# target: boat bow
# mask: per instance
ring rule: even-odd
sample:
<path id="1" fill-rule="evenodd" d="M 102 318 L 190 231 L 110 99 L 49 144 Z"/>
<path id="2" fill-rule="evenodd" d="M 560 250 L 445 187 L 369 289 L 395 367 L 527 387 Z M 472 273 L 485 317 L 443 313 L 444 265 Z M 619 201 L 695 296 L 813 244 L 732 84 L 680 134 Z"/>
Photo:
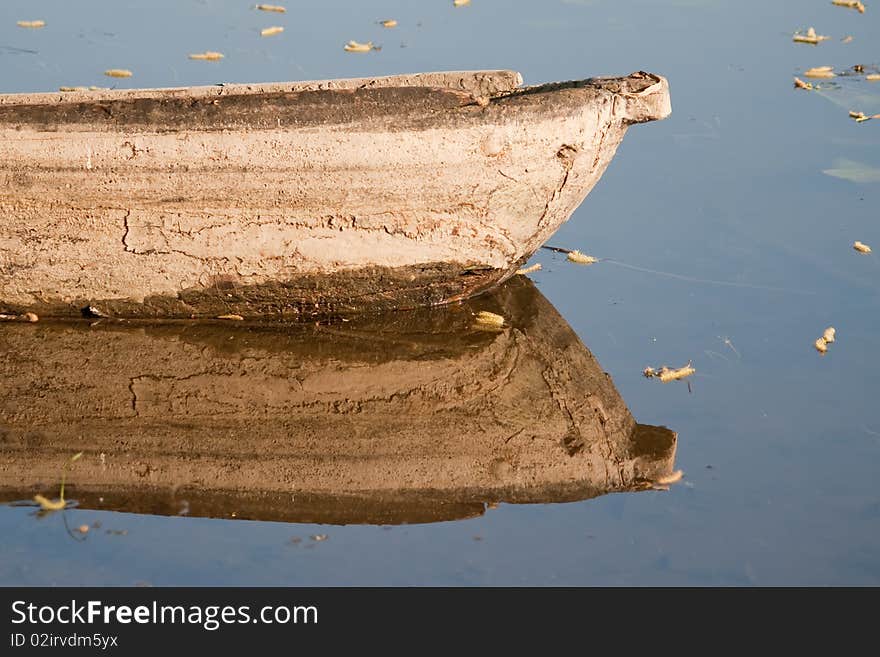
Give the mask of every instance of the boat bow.
<path id="1" fill-rule="evenodd" d="M 409 74 L 384 78 L 188 88 L 0 95 L 0 278 L 0 314 L 32 312 L 47 316 L 76 315 L 89 306 L 109 315 L 133 317 L 210 317 L 222 314 L 293 319 L 444 304 L 477 294 L 505 280 L 570 217 L 605 171 L 629 125 L 662 118 L 670 112 L 667 80 L 649 73 L 522 87 L 520 75 L 510 70 Z"/>

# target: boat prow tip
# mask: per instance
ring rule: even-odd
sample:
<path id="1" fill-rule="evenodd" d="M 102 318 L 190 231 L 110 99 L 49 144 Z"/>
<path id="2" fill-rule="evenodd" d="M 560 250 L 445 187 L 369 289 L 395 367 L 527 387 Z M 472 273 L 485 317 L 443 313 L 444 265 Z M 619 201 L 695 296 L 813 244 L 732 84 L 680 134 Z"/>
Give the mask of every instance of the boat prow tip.
<path id="1" fill-rule="evenodd" d="M 625 122 L 632 124 L 664 119 L 671 114 L 671 104 L 668 81 L 665 77 L 655 74 L 642 71 L 636 71 L 625 78 L 620 93 L 626 102 Z"/>

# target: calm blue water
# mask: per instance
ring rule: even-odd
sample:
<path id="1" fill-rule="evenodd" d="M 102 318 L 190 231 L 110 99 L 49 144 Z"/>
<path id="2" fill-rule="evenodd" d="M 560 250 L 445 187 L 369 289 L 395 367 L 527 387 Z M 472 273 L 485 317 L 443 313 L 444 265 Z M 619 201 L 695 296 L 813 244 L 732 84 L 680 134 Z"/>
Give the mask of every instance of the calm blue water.
<path id="1" fill-rule="evenodd" d="M 639 422 L 666 425 L 679 432 L 677 466 L 685 471 L 685 481 L 666 492 L 617 494 L 571 504 L 503 505 L 473 520 L 396 527 L 307 525 L 68 511 L 69 525 L 98 521 L 127 535 L 96 533 L 81 543 L 68 539 L 59 513 L 37 521 L 29 508 L 0 507 L 0 584 L 410 585 L 605 584 L 620 585 L 880 584 L 880 496 L 876 482 L 880 458 L 880 211 L 880 120 L 856 124 L 846 111 L 880 112 L 880 84 L 849 77 L 821 94 L 792 89 L 792 77 L 810 67 L 880 64 L 880 5 L 861 15 L 820 0 L 790 3 L 683 0 L 523 2 L 477 0 L 457 10 L 446 0 L 417 2 L 339 1 L 288 4 L 287 15 L 256 13 L 248 2 L 80 2 L 7 0 L 0 9 L 0 92 L 39 91 L 70 85 L 160 86 L 363 76 L 429 70 L 509 68 L 521 71 L 527 84 L 646 69 L 669 77 L 674 113 L 664 122 L 633 127 L 599 185 L 550 243 L 617 260 L 653 273 L 604 262 L 585 269 L 545 250 L 534 258 L 545 267 L 532 278 L 597 357 Z M 697 370 L 690 386 L 649 381 L 640 374 L 645 365 L 683 364 L 692 359 Z M 792 32 L 812 26 L 833 38 L 814 47 L 791 43 Z M 858 162 L 863 183 L 823 174 L 843 160 Z M 381 43 L 382 51 L 350 55 L 341 48 L 348 39 Z M 839 339 L 822 358 L 811 344 L 831 324 Z M 188 52 L 224 51 L 221 63 L 188 61 Z M 291 547 L 290 538 L 327 533 L 315 548 Z M 133 78 L 112 81 L 101 73 L 109 67 L 132 69 Z M 18 29 L 16 20 L 46 19 L 42 30 Z M 857 239 L 875 247 L 871 256 L 857 255 L 850 246 Z M 285 25 L 284 34 L 260 39 L 260 27 Z M 385 31 L 375 21 L 395 17 L 400 27 Z"/>

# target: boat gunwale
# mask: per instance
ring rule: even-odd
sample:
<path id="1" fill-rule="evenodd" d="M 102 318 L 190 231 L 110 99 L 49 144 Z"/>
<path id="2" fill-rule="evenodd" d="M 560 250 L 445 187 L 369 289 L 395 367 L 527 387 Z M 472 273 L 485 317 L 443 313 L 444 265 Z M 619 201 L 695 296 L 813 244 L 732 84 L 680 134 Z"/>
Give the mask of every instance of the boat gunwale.
<path id="1" fill-rule="evenodd" d="M 640 71 L 624 76 L 607 76 L 523 86 L 520 73 L 500 70 L 422 74 L 428 83 L 437 76 L 451 80 L 459 78 L 461 85 L 405 84 L 420 75 L 343 79 L 337 81 L 156 89 L 117 90 L 113 91 L 0 95 L 0 128 L 37 125 L 45 129 L 62 125 L 102 125 L 117 129 L 123 126 L 155 126 L 155 130 L 269 129 L 302 127 L 316 123 L 325 126 L 386 119 L 391 116 L 411 116 L 427 113 L 436 119 L 436 111 L 466 108 L 484 109 L 491 105 L 533 101 L 539 96 L 558 92 L 578 94 L 573 103 L 562 103 L 562 110 L 589 102 L 582 94 L 607 96 L 633 103 L 633 111 L 624 111 L 622 118 L 628 123 L 664 118 L 669 112 L 668 83 L 661 76 Z M 463 81 L 468 74 L 475 80 L 506 76 L 508 84 L 486 95 L 469 89 Z M 254 114 L 275 110 L 274 121 L 263 125 Z M 551 118 L 551 107 L 540 106 L 541 112 Z M 388 111 L 375 113 L 384 104 Z M 58 117 L 55 112 L 68 112 Z"/>
<path id="2" fill-rule="evenodd" d="M 521 87 L 523 83 L 522 75 L 516 71 L 505 69 L 488 69 L 461 71 L 443 71 L 357 78 L 345 78 L 318 80 L 246 83 L 222 83 L 184 87 L 159 87 L 120 89 L 100 88 L 65 91 L 0 93 L 0 105 L 61 104 L 74 101 L 97 101 L 138 99 L 205 98 L 216 98 L 235 95 L 257 95 L 269 93 L 291 93 L 321 91 L 355 91 L 367 89 L 424 87 L 438 89 L 467 90 L 470 82 L 497 83 L 497 89 L 492 95 Z"/>

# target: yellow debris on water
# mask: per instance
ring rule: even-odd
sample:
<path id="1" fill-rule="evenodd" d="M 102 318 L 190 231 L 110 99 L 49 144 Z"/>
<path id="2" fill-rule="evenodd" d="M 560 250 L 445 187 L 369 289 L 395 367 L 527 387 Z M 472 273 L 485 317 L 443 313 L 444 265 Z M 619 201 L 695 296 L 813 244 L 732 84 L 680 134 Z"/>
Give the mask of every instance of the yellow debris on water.
<path id="1" fill-rule="evenodd" d="M 257 4 L 256 9 L 267 12 L 286 13 L 286 7 L 278 5 L 262 4 Z"/>
<path id="2" fill-rule="evenodd" d="M 195 60 L 216 61 L 225 57 L 222 53 L 213 51 L 206 51 L 201 53 L 194 53 L 189 55 L 189 58 Z"/>
<path id="3" fill-rule="evenodd" d="M 375 47 L 371 41 L 365 43 L 361 43 L 356 41 L 351 40 L 344 46 L 344 50 L 348 52 L 369 52 L 375 48 Z"/>
<path id="4" fill-rule="evenodd" d="M 272 27 L 265 28 L 261 30 L 260 34 L 264 37 L 276 35 L 281 33 L 284 31 L 284 27 L 280 26 L 270 26 Z"/>
<path id="5" fill-rule="evenodd" d="M 863 3 L 859 0 L 832 0 L 832 4 L 836 6 L 855 9 L 860 13 L 865 13 L 865 7 Z"/>
<path id="6" fill-rule="evenodd" d="M 804 76 L 808 77 L 817 78 L 830 78 L 835 77 L 835 73 L 833 71 L 833 67 L 829 66 L 822 66 L 808 69 L 804 72 Z"/>
<path id="7" fill-rule="evenodd" d="M 470 4 L 470 0 L 453 0 L 453 6 L 458 7 L 468 5 Z"/>
<path id="8" fill-rule="evenodd" d="M 79 452 L 74 455 L 65 463 L 63 468 L 59 496 L 58 500 L 51 500 L 40 494 L 34 495 L 33 500 L 40 506 L 41 510 L 49 512 L 61 510 L 66 507 L 66 503 L 64 495 L 67 471 L 69 467 L 83 456 L 84 452 Z"/>
<path id="9" fill-rule="evenodd" d="M 526 275 L 542 269 L 542 266 L 539 262 L 529 267 L 518 269 L 516 272 L 517 275 Z"/>
<path id="10" fill-rule="evenodd" d="M 680 368 L 670 368 L 664 365 L 658 369 L 648 367 L 643 370 L 643 375 L 648 378 L 659 378 L 661 382 L 665 383 L 670 381 L 679 380 L 687 377 L 693 375 L 696 371 L 689 360 L 688 364 Z"/>
<path id="11" fill-rule="evenodd" d="M 805 43 L 815 45 L 822 41 L 829 39 L 830 37 L 823 35 L 818 35 L 813 27 L 810 27 L 804 35 L 799 32 L 796 32 L 793 37 L 793 41 L 799 43 Z"/>
<path id="12" fill-rule="evenodd" d="M 871 247 L 865 244 L 860 241 L 854 241 L 853 246 L 854 250 L 859 251 L 857 252 L 868 254 L 872 253 Z"/>
<path id="13" fill-rule="evenodd" d="M 33 499 L 40 507 L 44 511 L 56 511 L 64 509 L 66 505 L 64 499 L 51 500 L 40 494 L 35 494 Z"/>
<path id="14" fill-rule="evenodd" d="M 842 44 L 847 44 L 853 41 L 853 37 L 854 36 L 848 35 L 841 39 Z"/>
<path id="15" fill-rule="evenodd" d="M 120 78 L 127 78 L 132 77 L 133 74 L 132 71 L 125 69 L 109 69 L 104 71 L 104 75 L 109 77 Z"/>
<path id="16" fill-rule="evenodd" d="M 391 19 L 386 20 L 380 21 L 380 23 L 383 27 L 388 28 L 393 28 L 397 26 L 398 24 L 397 20 Z"/>
<path id="17" fill-rule="evenodd" d="M 806 90 L 813 90 L 814 87 L 811 83 L 805 82 L 797 77 L 794 77 L 794 84 L 795 88 L 805 89 Z"/>
<path id="18" fill-rule="evenodd" d="M 29 28 L 36 29 L 44 27 L 46 24 L 44 20 L 22 20 L 17 22 L 17 26 L 24 28 Z"/>
<path id="19" fill-rule="evenodd" d="M 869 81 L 880 81 L 880 73 L 871 73 L 873 74 L 868 74 L 865 79 Z"/>
<path id="20" fill-rule="evenodd" d="M 574 250 L 567 253 L 567 260 L 578 264 L 589 265 L 596 263 L 598 259 L 592 256 L 584 254 L 576 250 Z"/>
<path id="21" fill-rule="evenodd" d="M 499 328 L 503 327 L 505 323 L 505 318 L 501 315 L 487 311 L 480 311 L 476 316 L 476 321 L 478 325 Z"/>
<path id="22" fill-rule="evenodd" d="M 86 534 L 88 533 L 90 529 L 89 525 L 85 524 L 81 524 L 77 529 L 81 534 Z"/>
<path id="23" fill-rule="evenodd" d="M 28 322 L 34 323 L 39 321 L 39 318 L 37 314 L 32 312 L 27 312 L 22 315 L 22 319 Z"/>
<path id="24" fill-rule="evenodd" d="M 88 91 L 90 88 L 82 86 L 75 87 L 67 86 L 58 87 L 60 92 L 75 92 Z"/>
<path id="25" fill-rule="evenodd" d="M 858 123 L 859 123 L 874 119 L 880 119 L 880 114 L 870 115 L 866 115 L 860 111 L 849 111 L 849 117 L 853 119 Z"/>
<path id="26" fill-rule="evenodd" d="M 828 349 L 828 345 L 836 341 L 836 329 L 833 327 L 827 327 L 821 336 L 814 343 L 815 349 L 821 354 L 825 354 Z"/>
<path id="27" fill-rule="evenodd" d="M 217 319 L 237 321 L 243 321 L 244 319 L 242 315 L 236 314 L 223 314 L 225 315 L 220 315 L 215 318 Z"/>

